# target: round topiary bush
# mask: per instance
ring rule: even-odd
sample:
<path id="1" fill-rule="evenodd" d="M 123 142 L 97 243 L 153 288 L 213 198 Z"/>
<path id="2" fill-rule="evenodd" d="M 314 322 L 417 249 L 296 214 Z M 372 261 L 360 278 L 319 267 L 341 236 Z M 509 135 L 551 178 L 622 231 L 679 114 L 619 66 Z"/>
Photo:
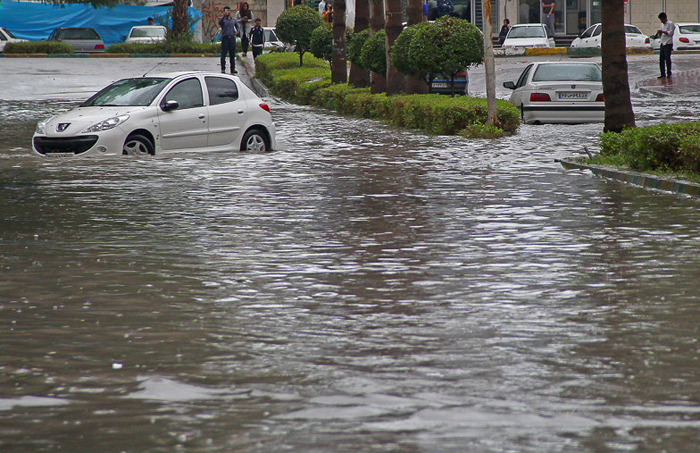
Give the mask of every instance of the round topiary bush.
<path id="1" fill-rule="evenodd" d="M 324 24 L 319 14 L 313 9 L 304 5 L 297 5 L 284 11 L 279 17 L 276 24 L 276 33 L 281 40 L 295 46 L 295 50 L 299 55 L 300 66 L 303 66 L 303 54 L 310 48 L 312 32 Z"/>

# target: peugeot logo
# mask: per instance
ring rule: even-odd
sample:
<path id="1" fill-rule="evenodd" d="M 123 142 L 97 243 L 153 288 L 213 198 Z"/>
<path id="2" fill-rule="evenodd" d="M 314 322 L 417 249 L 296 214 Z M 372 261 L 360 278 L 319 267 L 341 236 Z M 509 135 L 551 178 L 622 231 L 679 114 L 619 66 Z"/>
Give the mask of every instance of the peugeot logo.
<path id="1" fill-rule="evenodd" d="M 56 127 L 56 131 L 58 132 L 62 132 L 66 130 L 70 125 L 72 123 L 59 123 Z"/>

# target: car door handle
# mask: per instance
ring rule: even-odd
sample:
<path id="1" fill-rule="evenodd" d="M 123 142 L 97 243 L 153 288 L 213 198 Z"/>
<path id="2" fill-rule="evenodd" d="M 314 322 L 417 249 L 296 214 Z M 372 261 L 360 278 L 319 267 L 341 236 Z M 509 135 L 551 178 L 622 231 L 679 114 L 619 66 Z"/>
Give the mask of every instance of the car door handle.
<path id="1" fill-rule="evenodd" d="M 205 119 L 205 115 L 203 114 L 199 114 L 198 117 L 200 119 Z"/>
<path id="2" fill-rule="evenodd" d="M 243 109 L 239 109 L 238 112 L 238 114 L 243 114 L 244 112 L 244 110 Z"/>

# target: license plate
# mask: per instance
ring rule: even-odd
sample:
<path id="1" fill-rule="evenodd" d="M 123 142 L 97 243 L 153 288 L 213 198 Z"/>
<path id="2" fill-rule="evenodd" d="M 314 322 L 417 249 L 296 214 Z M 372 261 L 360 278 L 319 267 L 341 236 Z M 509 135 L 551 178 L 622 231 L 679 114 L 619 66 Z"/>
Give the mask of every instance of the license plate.
<path id="1" fill-rule="evenodd" d="M 448 86 L 448 84 L 447 83 L 437 82 L 432 84 L 433 88 L 447 88 Z"/>
<path id="2" fill-rule="evenodd" d="M 588 99 L 588 94 L 586 93 L 570 92 L 564 92 L 562 93 L 558 93 L 558 99 L 565 100 L 573 100 Z"/>

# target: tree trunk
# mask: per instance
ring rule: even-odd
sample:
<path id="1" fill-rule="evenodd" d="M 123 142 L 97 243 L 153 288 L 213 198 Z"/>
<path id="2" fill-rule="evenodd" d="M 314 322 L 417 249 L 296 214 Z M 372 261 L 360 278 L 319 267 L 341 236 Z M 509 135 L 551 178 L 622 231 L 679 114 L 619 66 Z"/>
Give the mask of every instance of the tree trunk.
<path id="1" fill-rule="evenodd" d="M 369 0 L 370 12 L 370 32 L 373 34 L 384 28 L 385 21 L 384 14 L 384 0 Z M 372 72 L 371 75 L 371 93 L 375 94 L 384 92 L 386 89 L 386 74 L 379 74 Z"/>
<path id="2" fill-rule="evenodd" d="M 181 37 L 188 32 L 188 16 L 187 12 L 188 0 L 174 0 L 172 10 L 172 29 L 173 37 L 177 39 Z"/>
<path id="3" fill-rule="evenodd" d="M 423 11 L 422 0 L 407 0 L 407 23 L 409 26 L 423 22 Z M 429 92 L 429 86 L 425 81 L 418 77 L 407 76 L 405 90 L 409 94 L 424 94 Z"/>
<path id="4" fill-rule="evenodd" d="M 333 15 L 332 34 L 333 40 L 332 49 L 331 73 L 332 83 L 346 83 L 347 79 L 346 44 L 346 0 L 334 0 L 333 5 Z"/>
<path id="5" fill-rule="evenodd" d="M 604 131 L 620 132 L 625 128 L 636 126 L 631 101 L 628 76 L 628 69 L 626 57 L 626 40 L 624 26 L 624 5 L 622 1 L 602 1 L 602 35 L 601 39 L 602 73 L 603 88 L 605 100 L 605 108 Z"/>
<path id="6" fill-rule="evenodd" d="M 401 0 L 385 0 L 386 16 L 386 25 L 385 29 L 386 35 L 386 61 L 387 71 L 386 90 L 387 94 L 397 94 L 402 92 L 405 84 L 405 76 L 394 67 L 391 62 L 390 55 L 391 48 L 395 40 L 399 35 L 403 29 L 402 22 L 403 18 Z"/>
<path id="7" fill-rule="evenodd" d="M 484 52 L 485 74 L 487 98 L 487 124 L 499 126 L 500 124 L 497 118 L 496 93 L 495 82 L 495 60 L 493 50 L 491 10 L 491 0 L 482 0 L 483 22 L 484 46 Z"/>
<path id="8" fill-rule="evenodd" d="M 354 32 L 357 33 L 369 28 L 369 0 L 356 0 L 355 5 L 355 15 L 356 13 Z M 349 80 L 352 85 L 356 87 L 370 87 L 370 78 L 369 71 L 361 69 L 355 64 L 351 63 Z"/>

